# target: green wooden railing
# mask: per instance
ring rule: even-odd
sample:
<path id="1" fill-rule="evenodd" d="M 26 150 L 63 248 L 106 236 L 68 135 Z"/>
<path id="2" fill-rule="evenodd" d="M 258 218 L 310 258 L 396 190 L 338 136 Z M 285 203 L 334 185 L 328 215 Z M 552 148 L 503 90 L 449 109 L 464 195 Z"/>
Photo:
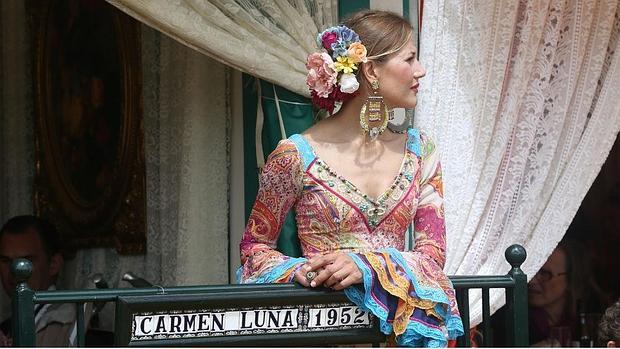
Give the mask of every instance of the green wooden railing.
<path id="1" fill-rule="evenodd" d="M 84 304 L 90 302 L 116 302 L 115 346 L 177 346 L 181 345 L 254 346 L 296 346 L 369 343 L 377 344 L 385 340 L 385 336 L 379 331 L 376 319 L 359 311 L 346 297 L 343 292 L 307 289 L 295 284 L 272 284 L 164 287 L 59 291 L 32 291 L 26 283 L 32 272 L 32 265 L 28 260 L 20 259 L 13 262 L 12 268 L 17 284 L 12 304 L 13 310 L 12 333 L 14 346 L 36 346 L 35 337 L 34 304 L 63 303 L 75 303 L 77 314 L 77 346 L 84 346 L 86 330 Z M 527 301 L 527 278 L 520 268 L 526 257 L 525 249 L 518 245 L 512 245 L 506 251 L 506 259 L 513 267 L 507 275 L 495 276 L 450 276 L 455 288 L 466 334 L 457 340 L 458 346 L 471 347 L 469 332 L 469 308 L 468 295 L 470 289 L 481 289 L 483 301 L 483 332 L 484 343 L 477 343 L 484 346 L 492 346 L 490 328 L 489 288 L 506 288 L 507 312 L 506 330 L 508 342 L 519 347 L 528 346 Z M 142 338 L 138 333 L 137 327 L 156 321 L 157 316 L 167 317 L 168 326 L 176 320 L 178 330 L 184 317 L 186 332 L 188 322 L 193 330 L 197 326 L 205 326 L 202 335 L 145 336 L 146 330 L 142 327 Z M 245 315 L 262 311 L 263 324 L 267 322 L 267 311 L 271 311 L 274 328 L 256 329 L 257 324 L 250 330 L 244 330 L 242 325 L 234 331 L 224 330 L 224 316 L 236 316 L 246 322 Z M 325 326 L 333 319 L 334 327 L 315 327 L 322 316 Z M 295 318 L 275 318 L 281 314 L 294 314 Z M 197 318 L 201 325 L 195 324 Z"/>

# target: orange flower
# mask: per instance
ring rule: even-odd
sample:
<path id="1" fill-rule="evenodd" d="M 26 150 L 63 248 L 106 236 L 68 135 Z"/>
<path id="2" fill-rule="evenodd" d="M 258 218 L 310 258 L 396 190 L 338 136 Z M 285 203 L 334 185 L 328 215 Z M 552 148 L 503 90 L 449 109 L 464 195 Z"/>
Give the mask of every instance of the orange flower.
<path id="1" fill-rule="evenodd" d="M 367 61 L 366 57 L 367 53 L 367 51 L 364 45 L 360 42 L 355 42 L 351 44 L 350 43 L 348 50 L 348 57 L 354 61 L 356 63 L 362 62 L 366 62 Z"/>

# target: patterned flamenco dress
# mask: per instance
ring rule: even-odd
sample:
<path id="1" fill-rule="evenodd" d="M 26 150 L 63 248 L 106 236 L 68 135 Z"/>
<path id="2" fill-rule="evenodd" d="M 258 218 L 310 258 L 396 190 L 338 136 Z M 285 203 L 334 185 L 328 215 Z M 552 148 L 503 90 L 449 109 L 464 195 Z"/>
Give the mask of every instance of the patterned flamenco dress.
<path id="1" fill-rule="evenodd" d="M 295 271 L 309 258 L 315 255 L 339 251 L 349 253 L 363 274 L 363 283 L 346 288 L 345 293 L 349 299 L 364 310 L 372 312 L 380 321 L 381 330 L 386 334 L 395 333 L 398 346 L 446 347 L 448 339 L 453 339 L 463 334 L 463 326 L 459 314 L 452 284 L 443 271 L 446 247 L 441 168 L 435 146 L 431 140 L 416 129 L 409 129 L 400 171 L 389 188 L 376 199 L 364 194 L 350 182 L 336 173 L 316 155 L 311 146 L 303 136 L 297 134 L 280 142 L 269 158 L 260 176 L 260 188 L 240 245 L 242 265 L 238 272 L 239 283 L 280 283 L 293 282 Z M 275 249 L 280 230 L 287 213 L 294 206 L 299 239 L 304 257 L 294 258 L 283 255 Z M 405 251 L 405 237 L 410 223 L 414 224 L 415 248 L 411 251 Z"/>

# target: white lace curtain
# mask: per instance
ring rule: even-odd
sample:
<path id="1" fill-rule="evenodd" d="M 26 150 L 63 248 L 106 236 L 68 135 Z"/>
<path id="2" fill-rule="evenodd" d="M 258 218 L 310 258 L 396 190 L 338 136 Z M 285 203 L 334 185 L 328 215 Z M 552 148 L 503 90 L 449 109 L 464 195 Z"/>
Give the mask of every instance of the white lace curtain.
<path id="1" fill-rule="evenodd" d="M 143 96 L 147 203 L 147 254 L 139 256 L 118 256 L 113 249 L 94 249 L 78 251 L 76 258 L 68 263 L 66 273 L 70 278 L 65 284 L 71 288 L 92 287 L 90 280 L 94 273 L 101 273 L 113 286 L 126 287 L 129 284 L 119 282 L 123 273 L 131 271 L 158 285 L 224 284 L 228 282 L 228 242 L 226 233 L 228 225 L 228 176 L 227 163 L 229 108 L 227 98 L 228 71 L 225 66 L 147 27 L 142 27 Z M 212 266 L 208 274 L 204 272 L 204 265 Z"/>
<path id="2" fill-rule="evenodd" d="M 415 122 L 434 135 L 441 147 L 446 191 L 446 221 L 448 232 L 448 257 L 446 272 L 451 275 L 500 274 L 507 272 L 509 267 L 504 258 L 504 249 L 515 242 L 524 245 L 529 255 L 523 268 L 530 278 L 541 266 L 561 239 L 610 150 L 620 126 L 620 81 L 619 2 L 615 0 L 586 1 L 576 0 L 466 1 L 437 0 L 425 2 L 421 39 L 421 60 L 428 72 L 422 82 Z M 481 316 L 480 295 L 471 292 L 472 322 L 479 323 Z M 498 292 L 491 295 L 492 311 L 503 304 L 502 294 Z"/>
<path id="3" fill-rule="evenodd" d="M 315 36 L 322 28 L 337 22 L 337 0 L 149 0 L 107 0 L 112 4 L 133 17 L 196 50 L 239 70 L 277 84 L 302 95 L 309 95 L 305 80 L 306 73 L 305 62 L 308 54 L 316 50 Z"/>

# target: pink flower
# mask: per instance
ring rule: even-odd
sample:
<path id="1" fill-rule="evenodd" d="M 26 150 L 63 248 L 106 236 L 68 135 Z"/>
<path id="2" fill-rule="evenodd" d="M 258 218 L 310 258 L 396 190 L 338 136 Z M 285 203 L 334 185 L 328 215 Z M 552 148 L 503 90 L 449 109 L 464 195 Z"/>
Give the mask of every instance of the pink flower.
<path id="1" fill-rule="evenodd" d="M 336 42 L 338 41 L 338 35 L 334 32 L 325 32 L 322 37 L 322 44 L 325 49 L 330 50 L 331 50 L 331 45 Z"/>
<path id="2" fill-rule="evenodd" d="M 307 80 L 307 84 L 312 91 L 315 91 L 318 96 L 325 98 L 331 93 L 337 80 L 337 73 L 334 67 L 334 63 L 330 55 L 324 52 L 317 52 L 309 55 L 308 57 L 306 66 L 308 70 Z"/>

